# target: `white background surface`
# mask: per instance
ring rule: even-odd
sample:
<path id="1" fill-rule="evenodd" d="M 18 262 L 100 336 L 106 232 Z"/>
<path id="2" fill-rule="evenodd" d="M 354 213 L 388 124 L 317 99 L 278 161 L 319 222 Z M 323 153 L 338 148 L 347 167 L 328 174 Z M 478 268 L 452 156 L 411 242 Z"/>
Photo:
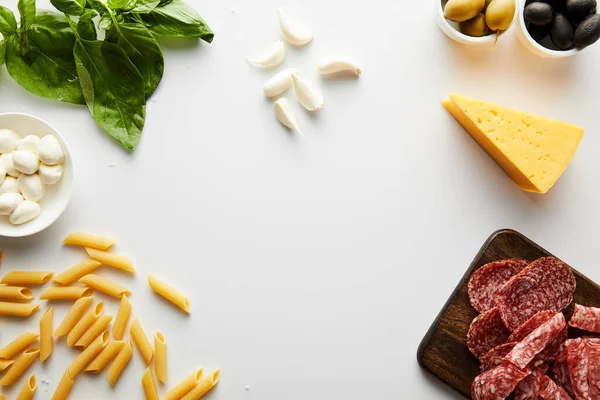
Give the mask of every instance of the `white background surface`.
<path id="1" fill-rule="evenodd" d="M 597 83 L 600 44 L 569 60 L 543 60 L 527 53 L 509 31 L 493 51 L 476 51 L 451 43 L 435 25 L 435 2 L 375 0 L 353 6 L 346 0 L 267 1 L 193 1 L 194 5 L 217 33 L 212 46 L 192 40 L 161 40 L 166 63 L 164 80 L 148 105 L 146 127 L 136 153 L 128 154 L 95 126 L 86 108 L 48 101 L 29 94 L 16 85 L 2 68 L 0 75 L 0 112 L 18 111 L 36 114 L 57 128 L 69 142 L 76 166 L 74 197 L 64 216 L 50 229 L 29 239 L 0 240 L 5 255 L 1 273 L 15 269 L 64 270 L 84 258 L 82 250 L 61 247 L 61 239 L 75 229 L 119 238 L 116 250 L 131 256 L 139 272 L 135 278 L 103 269 L 100 274 L 115 278 L 131 287 L 134 311 L 149 334 L 160 328 L 169 342 L 170 380 L 173 384 L 198 366 L 221 368 L 222 380 L 209 399 L 247 400 L 459 398 L 417 367 L 416 352 L 419 342 L 486 237 L 498 228 L 516 228 L 595 280 L 600 280 L 597 263 L 600 188 Z M 522 193 L 438 103 L 450 90 L 585 126 L 589 130 L 565 175 L 546 196 Z M 317 81 L 325 94 L 325 108 L 313 117 L 297 109 L 306 138 L 288 134 L 278 123 L 260 87 L 272 73 L 249 67 L 244 58 L 256 54 L 280 37 L 274 7 L 283 4 L 314 27 L 315 41 L 303 49 L 292 49 L 281 68 L 295 66 L 306 77 Z M 109 390 L 105 375 L 77 379 L 72 398 L 143 399 L 140 379 L 145 368 L 137 352 L 115 391 Z M 318 79 L 315 62 L 334 53 L 353 57 L 365 70 L 358 80 L 326 81 Z M 186 317 L 152 294 L 145 282 L 147 273 L 154 272 L 190 295 L 193 313 Z M 33 367 L 39 379 L 50 378 L 50 386 L 41 385 L 37 399 L 48 399 L 73 354 L 61 341 L 48 364 Z M 36 330 L 39 314 L 25 321 L 2 320 L 0 343 L 5 344 L 26 327 Z M 68 307 L 60 305 L 55 314 L 56 325 Z M 116 310 L 117 302 L 106 298 L 108 310 Z M 14 10 L 17 4 L 2 0 Z"/>

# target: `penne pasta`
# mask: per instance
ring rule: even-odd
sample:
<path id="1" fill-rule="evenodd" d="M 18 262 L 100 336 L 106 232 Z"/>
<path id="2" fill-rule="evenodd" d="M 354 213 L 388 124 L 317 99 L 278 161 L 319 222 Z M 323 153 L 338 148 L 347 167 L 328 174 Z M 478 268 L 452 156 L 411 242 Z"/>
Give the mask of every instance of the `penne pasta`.
<path id="1" fill-rule="evenodd" d="M 81 337 L 75 344 L 76 347 L 81 347 L 86 348 L 103 332 L 107 329 L 109 325 L 112 320 L 112 316 L 104 314 L 100 316 L 94 323 Z"/>
<path id="2" fill-rule="evenodd" d="M 148 366 L 142 378 L 142 384 L 144 391 L 146 400 L 159 400 L 158 394 L 155 381 L 153 375 L 151 366 Z"/>
<path id="3" fill-rule="evenodd" d="M 29 378 L 24 384 L 21 390 L 18 395 L 17 394 L 16 400 L 31 400 L 36 390 L 37 386 L 37 382 L 35 374 L 34 374 L 29 377 Z"/>
<path id="4" fill-rule="evenodd" d="M 67 335 L 73 328 L 81 318 L 85 312 L 87 308 L 91 305 L 94 299 L 93 295 L 88 297 L 83 297 L 77 300 L 73 305 L 61 323 L 55 331 L 54 336 L 58 337 Z"/>
<path id="5" fill-rule="evenodd" d="M 40 296 L 40 300 L 75 300 L 79 299 L 83 297 L 87 297 L 91 295 L 93 290 L 91 288 L 83 286 L 66 286 L 64 287 L 51 287 L 44 290 Z"/>
<path id="6" fill-rule="evenodd" d="M 165 339 L 163 334 L 159 331 L 156 331 L 154 338 L 154 349 L 155 357 L 154 361 L 155 367 L 155 371 L 157 379 L 164 384 L 168 383 L 167 382 L 167 347 Z"/>
<path id="7" fill-rule="evenodd" d="M 148 283 L 152 290 L 158 294 L 171 302 L 180 308 L 185 312 L 190 313 L 190 302 L 188 298 L 181 292 L 172 287 L 156 277 L 150 274 L 148 276 Z"/>
<path id="8" fill-rule="evenodd" d="M 4 315 L 20 317 L 29 317 L 39 309 L 40 305 L 38 304 L 22 303 L 4 302 L 0 302 L 0 315 Z"/>
<path id="9" fill-rule="evenodd" d="M 19 300 L 26 301 L 31 300 L 35 297 L 33 293 L 29 288 L 16 286 L 10 286 L 0 285 L 0 299 L 13 300 Z"/>
<path id="10" fill-rule="evenodd" d="M 70 375 L 74 378 L 89 365 L 96 356 L 98 356 L 108 344 L 109 339 L 109 335 L 108 331 L 106 331 L 101 335 L 89 346 L 78 355 L 71 363 L 68 368 Z"/>
<path id="11" fill-rule="evenodd" d="M 7 273 L 0 281 L 1 284 L 16 286 L 21 286 L 42 285 L 48 282 L 53 276 L 53 272 L 39 271 L 13 271 Z"/>
<path id="12" fill-rule="evenodd" d="M 104 302 L 99 302 L 95 307 L 89 310 L 76 324 L 71 330 L 67 336 L 67 345 L 70 347 L 74 346 L 81 337 L 96 321 L 103 313 Z"/>
<path id="13" fill-rule="evenodd" d="M 67 400 L 68 397 L 74 384 L 74 378 L 71 374 L 68 368 L 67 368 L 64 373 L 52 397 L 52 400 Z"/>
<path id="14" fill-rule="evenodd" d="M 123 370 L 128 364 L 131 359 L 133 352 L 132 344 L 131 339 L 129 339 L 118 354 L 113 362 L 109 368 L 107 373 L 110 386 L 114 387 L 120 377 Z"/>
<path id="15" fill-rule="evenodd" d="M 14 384 L 25 372 L 33 362 L 39 355 L 39 348 L 31 348 L 24 351 L 15 361 L 0 380 L 0 386 L 8 386 Z"/>
<path id="16" fill-rule="evenodd" d="M 43 362 L 52 354 L 53 350 L 53 338 L 52 334 L 53 326 L 53 308 L 50 306 L 42 316 L 40 320 L 40 361 Z"/>
<path id="17" fill-rule="evenodd" d="M 74 282 L 79 280 L 82 277 L 95 271 L 101 264 L 101 263 L 95 260 L 88 259 L 72 267 L 58 275 L 54 276 L 52 280 L 57 283 L 63 285 L 69 285 Z"/>
<path id="18" fill-rule="evenodd" d="M 14 358 L 18 354 L 35 342 L 39 337 L 38 333 L 26 332 L 19 336 L 0 350 L 0 359 L 9 360 Z"/>
<path id="19" fill-rule="evenodd" d="M 126 329 L 127 323 L 131 315 L 132 307 L 126 295 L 122 295 L 121 300 L 114 323 L 112 328 L 113 336 L 118 340 L 122 340 Z"/>
<path id="20" fill-rule="evenodd" d="M 119 353 L 123 348 L 125 346 L 125 342 L 121 341 L 111 341 L 102 351 L 86 368 L 86 372 L 96 374 L 102 371 Z"/>
<path id="21" fill-rule="evenodd" d="M 102 277 L 93 274 L 89 274 L 79 279 L 79 282 L 99 291 L 107 294 L 114 297 L 120 298 L 124 295 L 129 296 L 131 293 L 131 291 L 125 287 L 118 284 Z"/>
<path id="22" fill-rule="evenodd" d="M 80 232 L 74 232 L 65 238 L 63 241 L 64 244 L 84 246 L 85 247 L 102 250 L 106 250 L 107 249 L 116 243 L 116 239 L 107 238 L 84 233 Z"/>
<path id="23" fill-rule="evenodd" d="M 0 359 L 0 372 L 4 371 L 5 370 L 14 363 L 14 360 L 10 360 Z"/>
<path id="24" fill-rule="evenodd" d="M 199 399 L 210 390 L 219 382 L 220 374 L 220 370 L 216 368 L 211 374 L 204 376 L 196 386 L 189 392 L 183 396 L 182 400 L 197 400 Z"/>
<path id="25" fill-rule="evenodd" d="M 146 365 L 150 365 L 153 355 L 153 350 L 152 346 L 147 337 L 137 317 L 132 321 L 130 328 L 130 334 L 136 346 L 140 352 L 143 358 L 146 363 Z"/>
<path id="26" fill-rule="evenodd" d="M 203 370 L 204 369 L 200 368 L 188 376 L 174 387 L 168 391 L 165 397 L 165 400 L 180 400 L 185 395 L 198 385 L 202 376 Z"/>
<path id="27" fill-rule="evenodd" d="M 86 248 L 89 257 L 105 265 L 111 266 L 132 273 L 136 272 L 130 259 L 125 256 L 112 253 L 91 248 Z"/>

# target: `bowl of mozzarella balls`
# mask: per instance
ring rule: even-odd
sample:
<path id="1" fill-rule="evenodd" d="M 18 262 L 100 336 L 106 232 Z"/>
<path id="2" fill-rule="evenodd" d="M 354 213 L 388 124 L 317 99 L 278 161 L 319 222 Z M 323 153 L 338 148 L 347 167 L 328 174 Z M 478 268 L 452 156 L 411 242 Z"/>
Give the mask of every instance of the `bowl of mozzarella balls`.
<path id="1" fill-rule="evenodd" d="M 66 208 L 71 196 L 73 173 L 72 161 L 67 146 L 58 132 L 45 122 L 33 116 L 19 113 L 0 114 L 0 236 L 9 237 L 23 237 L 39 232 L 54 223 Z"/>

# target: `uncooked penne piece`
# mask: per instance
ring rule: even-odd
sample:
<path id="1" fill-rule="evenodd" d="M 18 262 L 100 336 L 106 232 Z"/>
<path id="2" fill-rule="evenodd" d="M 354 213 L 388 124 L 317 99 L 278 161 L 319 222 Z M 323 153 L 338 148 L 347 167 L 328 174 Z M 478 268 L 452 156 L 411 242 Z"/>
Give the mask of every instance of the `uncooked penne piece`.
<path id="1" fill-rule="evenodd" d="M 68 367 L 64 373 L 52 397 L 52 400 L 67 400 L 70 393 L 74 384 L 74 378 L 71 374 Z"/>
<path id="2" fill-rule="evenodd" d="M 36 333 L 29 332 L 25 332 L 19 336 L 0 350 L 0 359 L 9 360 L 14 358 L 18 354 L 28 347 L 38 339 L 39 335 Z"/>
<path id="3" fill-rule="evenodd" d="M 113 362 L 109 368 L 107 373 L 110 386 L 114 387 L 120 377 L 123 370 L 128 364 L 131 359 L 133 352 L 132 343 L 131 339 L 129 339 L 118 354 Z"/>
<path id="4" fill-rule="evenodd" d="M 106 331 L 101 335 L 89 346 L 78 355 L 71 363 L 68 368 L 70 375 L 74 378 L 89 365 L 96 356 L 102 352 L 104 348 L 108 345 L 109 337 L 109 333 L 110 332 Z"/>
<path id="5" fill-rule="evenodd" d="M 86 367 L 86 372 L 96 374 L 102 371 L 119 353 L 123 348 L 125 346 L 125 342 L 121 341 L 111 341 L 93 361 Z"/>
<path id="6" fill-rule="evenodd" d="M 95 271 L 102 263 L 92 259 L 88 259 L 72 267 L 58 275 L 54 276 L 52 280 L 57 283 L 63 285 L 69 285 L 74 282 L 79 280 L 82 277 Z"/>
<path id="7" fill-rule="evenodd" d="M 63 241 L 64 244 L 84 246 L 85 247 L 102 250 L 106 250 L 107 249 L 116 243 L 115 239 L 97 236 L 80 232 L 74 232 L 65 238 Z"/>
<path id="8" fill-rule="evenodd" d="M 93 291 L 90 287 L 80 286 L 66 286 L 64 287 L 50 287 L 44 290 L 40 296 L 40 300 L 75 300 L 79 299 L 83 297 L 87 297 L 91 295 Z"/>
<path id="9" fill-rule="evenodd" d="M 63 336 L 68 334 L 82 317 L 86 310 L 93 302 L 94 298 L 92 295 L 88 297 L 83 297 L 79 299 L 75 302 L 54 333 L 54 336 L 57 337 Z"/>
<path id="10" fill-rule="evenodd" d="M 1 284 L 16 286 L 21 286 L 42 285 L 48 282 L 52 277 L 54 273 L 45 271 L 13 271 L 7 273 L 0 281 Z"/>
<path id="11" fill-rule="evenodd" d="M 144 391 L 146 400 L 159 400 L 158 394 L 155 381 L 153 375 L 151 366 L 148 366 L 142 378 L 142 384 Z"/>
<path id="12" fill-rule="evenodd" d="M 20 317 L 29 317 L 38 310 L 40 306 L 39 304 L 23 303 L 4 302 L 0 302 L 0 315 L 4 315 Z"/>
<path id="13" fill-rule="evenodd" d="M 183 396 L 182 400 L 197 400 L 199 399 L 210 390 L 219 382 L 220 374 L 220 370 L 216 368 L 211 374 L 204 376 L 196 386 L 189 392 Z"/>
<path id="14" fill-rule="evenodd" d="M 190 302 L 188 298 L 181 292 L 170 286 L 163 281 L 154 276 L 150 274 L 148 276 L 148 281 L 149 285 L 155 292 L 179 307 L 186 312 L 190 314 Z"/>
<path id="15" fill-rule="evenodd" d="M 127 296 L 131 294 L 131 291 L 127 288 L 123 286 L 104 278 L 93 274 L 89 274 L 79 279 L 79 283 L 80 282 L 94 289 L 107 294 L 114 297 L 121 298 L 122 294 Z"/>
<path id="16" fill-rule="evenodd" d="M 39 348 L 31 348 L 26 350 L 17 358 L 12 366 L 8 369 L 4 375 L 0 380 L 0 386 L 8 386 L 14 384 L 25 372 L 33 362 L 39 355 Z"/>
<path id="17" fill-rule="evenodd" d="M 204 369 L 200 368 L 193 372 L 183 380 L 170 390 L 166 393 L 165 400 L 180 400 L 183 396 L 189 392 L 199 384 Z"/>
<path id="18" fill-rule="evenodd" d="M 81 337 L 96 321 L 103 313 L 104 302 L 99 302 L 82 317 L 71 330 L 67 336 L 67 345 L 70 347 L 74 346 Z"/>
<path id="19" fill-rule="evenodd" d="M 146 363 L 146 365 L 150 365 L 154 352 L 152 346 L 147 337 L 137 317 L 132 321 L 130 328 L 130 334 L 136 346 L 140 352 L 143 358 Z"/>
<path id="20" fill-rule="evenodd" d="M 107 329 L 113 317 L 109 315 L 104 314 L 99 317 L 94 323 L 82 336 L 75 344 L 76 347 L 81 347 L 86 348 L 103 332 Z"/>
<path id="21" fill-rule="evenodd" d="M 13 300 L 21 300 L 25 301 L 34 299 L 34 294 L 29 288 L 16 286 L 10 286 L 0 285 L 0 299 Z"/>
<path id="22" fill-rule="evenodd" d="M 10 360 L 0 359 L 0 372 L 4 371 L 5 370 L 14 363 L 14 360 Z"/>
<path id="23" fill-rule="evenodd" d="M 36 390 L 37 386 L 37 382 L 35 374 L 34 374 L 29 377 L 29 378 L 24 384 L 21 390 L 18 395 L 17 394 L 16 400 L 31 400 Z"/>
<path id="24" fill-rule="evenodd" d="M 52 354 L 53 350 L 53 338 L 52 334 L 53 326 L 53 308 L 50 306 L 42 316 L 40 320 L 40 361 L 43 362 Z"/>
<path id="25" fill-rule="evenodd" d="M 129 258 L 125 256 L 112 253 L 91 248 L 86 248 L 89 257 L 103 264 L 124 270 L 131 273 L 135 273 L 135 269 L 132 262 Z"/>
<path id="26" fill-rule="evenodd" d="M 126 296 L 122 294 L 121 300 L 114 323 L 112 328 L 113 336 L 118 340 L 122 340 L 126 329 L 127 323 L 131 314 L 132 308 L 131 304 Z"/>
<path id="27" fill-rule="evenodd" d="M 160 331 L 156 331 L 154 338 L 154 348 L 155 358 L 154 362 L 155 366 L 155 371 L 157 379 L 164 384 L 168 383 L 167 382 L 167 347 L 164 335 Z"/>

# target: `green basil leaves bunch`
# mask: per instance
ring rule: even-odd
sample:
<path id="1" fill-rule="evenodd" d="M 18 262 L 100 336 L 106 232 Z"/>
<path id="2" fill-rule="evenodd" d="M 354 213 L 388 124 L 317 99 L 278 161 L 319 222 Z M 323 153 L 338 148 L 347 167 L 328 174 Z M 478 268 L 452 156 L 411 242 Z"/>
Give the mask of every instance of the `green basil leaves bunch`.
<path id="1" fill-rule="evenodd" d="M 86 105 L 97 124 L 127 149 L 133 150 L 139 141 L 144 124 L 146 103 L 161 81 L 164 68 L 164 58 L 155 36 L 186 37 L 197 37 L 211 43 L 215 35 L 195 10 L 181 0 L 108 0 L 107 4 L 100 0 L 50 0 L 58 12 L 36 10 L 35 0 L 18 0 L 19 23 L 10 9 L 0 6 L 0 32 L 4 38 L 0 42 L 0 65 L 5 63 L 10 76 L 21 86 L 30 92 L 41 97 L 77 104 Z M 105 31 L 103 40 L 98 40 L 97 29 Z"/>

